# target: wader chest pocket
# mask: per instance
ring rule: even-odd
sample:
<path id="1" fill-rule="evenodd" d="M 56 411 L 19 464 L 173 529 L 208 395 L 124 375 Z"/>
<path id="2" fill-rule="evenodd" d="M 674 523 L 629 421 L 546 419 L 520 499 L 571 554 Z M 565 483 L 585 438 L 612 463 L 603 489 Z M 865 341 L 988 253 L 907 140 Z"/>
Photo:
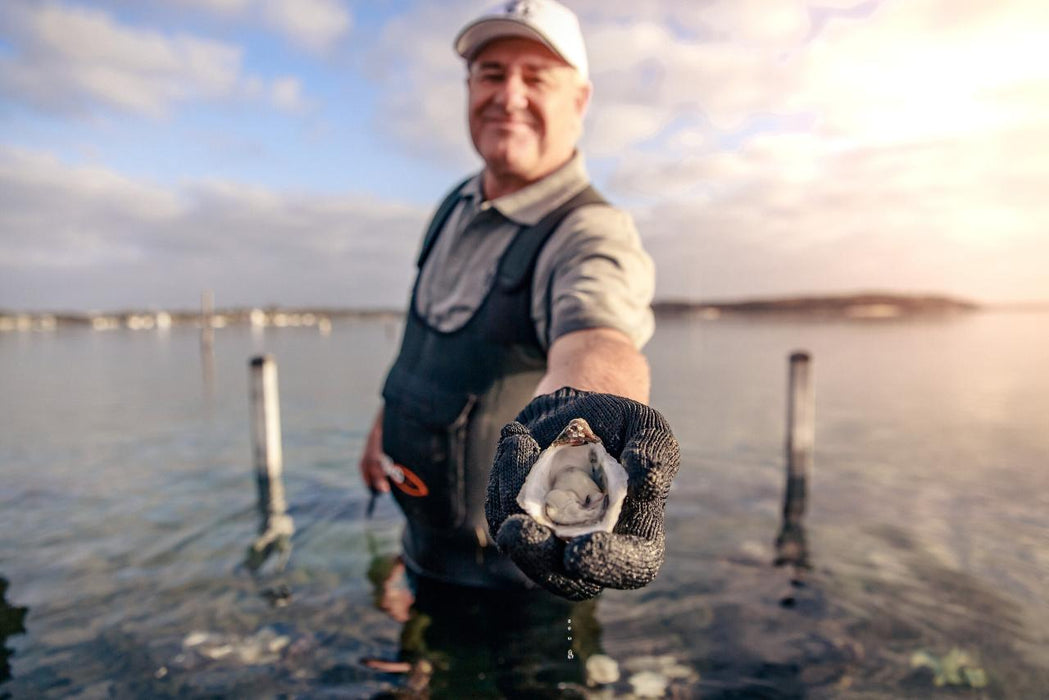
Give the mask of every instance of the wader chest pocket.
<path id="1" fill-rule="evenodd" d="M 406 373 L 392 372 L 384 389 L 383 449 L 396 463 L 408 468 L 424 483 L 428 492 L 426 496 L 412 496 L 395 487 L 391 490 L 408 521 L 437 529 L 454 529 L 464 522 L 466 514 L 465 459 L 467 426 L 477 396 L 469 394 L 454 394 L 420 381 Z"/>

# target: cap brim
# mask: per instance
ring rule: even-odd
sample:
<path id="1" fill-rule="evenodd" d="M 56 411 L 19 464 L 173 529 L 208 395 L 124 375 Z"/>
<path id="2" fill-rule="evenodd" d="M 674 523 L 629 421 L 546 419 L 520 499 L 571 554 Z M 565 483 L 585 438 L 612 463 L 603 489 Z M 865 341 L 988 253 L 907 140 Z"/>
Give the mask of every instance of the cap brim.
<path id="1" fill-rule="evenodd" d="M 529 39 L 541 43 L 567 62 L 565 58 L 552 44 L 547 38 L 529 25 L 513 19 L 495 18 L 485 18 L 470 24 L 461 31 L 455 42 L 455 48 L 459 55 L 469 61 L 488 43 L 496 39 L 517 37 Z"/>

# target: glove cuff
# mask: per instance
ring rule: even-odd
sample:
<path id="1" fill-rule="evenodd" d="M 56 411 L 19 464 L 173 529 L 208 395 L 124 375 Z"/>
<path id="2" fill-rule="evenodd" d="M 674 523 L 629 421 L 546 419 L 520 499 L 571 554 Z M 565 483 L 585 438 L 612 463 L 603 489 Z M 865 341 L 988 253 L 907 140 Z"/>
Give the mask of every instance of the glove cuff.
<path id="1" fill-rule="evenodd" d="M 563 387 L 554 392 L 536 397 L 518 414 L 516 420 L 527 428 L 541 448 L 545 450 L 572 418 L 583 417 L 604 443 L 606 449 L 618 460 L 624 448 L 623 438 L 644 431 L 671 436 L 672 432 L 665 418 L 655 409 L 634 400 L 611 394 L 581 390 L 570 387 Z"/>

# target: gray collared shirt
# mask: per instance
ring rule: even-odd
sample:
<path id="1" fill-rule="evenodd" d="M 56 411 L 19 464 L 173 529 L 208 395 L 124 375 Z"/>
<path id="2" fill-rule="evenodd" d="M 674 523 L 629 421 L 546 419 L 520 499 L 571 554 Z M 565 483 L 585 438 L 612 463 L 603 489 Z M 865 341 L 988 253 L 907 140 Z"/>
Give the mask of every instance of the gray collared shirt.
<path id="1" fill-rule="evenodd" d="M 634 222 L 628 214 L 611 206 L 590 204 L 573 211 L 557 228 L 540 253 L 533 281 L 532 316 L 538 337 L 545 348 L 561 335 L 586 328 L 609 327 L 622 331 L 640 348 L 649 340 L 655 327 L 650 304 L 654 290 L 654 265 L 643 249 Z M 499 260 L 519 227 L 533 225 L 590 183 L 582 156 L 578 152 L 566 165 L 545 178 L 511 194 L 488 201 L 483 200 L 480 174 L 464 184 L 460 201 L 447 220 L 421 272 L 415 310 L 432 326 L 442 332 L 454 331 L 466 323 L 484 300 L 495 278 Z"/>

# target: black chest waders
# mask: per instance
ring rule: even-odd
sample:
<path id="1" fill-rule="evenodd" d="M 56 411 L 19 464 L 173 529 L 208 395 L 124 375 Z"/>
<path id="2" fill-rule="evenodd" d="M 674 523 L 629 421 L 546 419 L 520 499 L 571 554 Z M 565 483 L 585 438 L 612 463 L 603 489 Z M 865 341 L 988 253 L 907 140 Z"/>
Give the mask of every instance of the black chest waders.
<path id="1" fill-rule="evenodd" d="M 501 556 L 489 537 L 483 509 L 487 480 L 501 429 L 530 401 L 546 367 L 546 358 L 531 317 L 533 276 L 540 251 L 558 225 L 577 207 L 605 202 L 591 186 L 584 189 L 533 226 L 520 228 L 500 259 L 495 281 L 472 317 L 460 328 L 446 333 L 433 328 L 415 311 L 420 275 L 432 247 L 460 197 L 461 184 L 444 200 L 430 224 L 417 264 L 418 269 L 400 352 L 384 384 L 383 450 L 397 463 L 409 469 L 413 476 L 401 484 L 393 483 L 392 493 L 408 520 L 402 546 L 406 563 L 415 573 L 451 583 L 498 588 L 519 588 L 533 585 L 508 558 Z"/>

